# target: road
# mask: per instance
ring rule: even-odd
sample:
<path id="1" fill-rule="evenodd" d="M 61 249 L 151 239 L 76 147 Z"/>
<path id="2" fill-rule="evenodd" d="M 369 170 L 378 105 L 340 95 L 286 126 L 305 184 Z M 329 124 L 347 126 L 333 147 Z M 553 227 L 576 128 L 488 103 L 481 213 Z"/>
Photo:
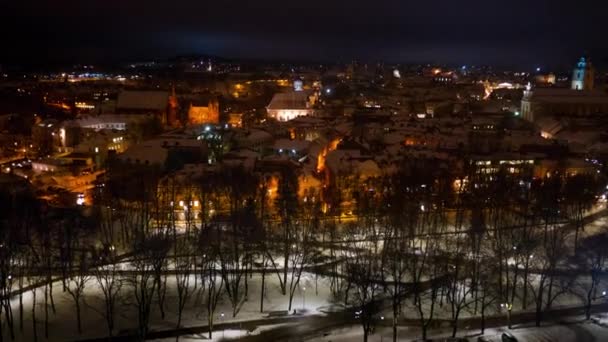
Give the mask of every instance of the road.
<path id="1" fill-rule="evenodd" d="M 253 342 L 274 341 L 278 342 L 283 341 L 288 342 L 305 341 L 315 338 L 331 335 L 331 331 L 338 328 L 348 326 L 356 326 L 360 323 L 354 319 L 354 314 L 349 310 L 343 312 L 329 313 L 323 316 L 319 315 L 313 315 L 305 316 L 293 315 L 277 318 L 270 318 L 214 324 L 215 335 L 223 330 L 233 329 L 253 331 L 260 326 L 290 323 L 287 325 L 281 326 L 274 329 L 266 330 L 258 334 L 242 337 L 238 341 Z M 150 332 L 146 339 L 166 339 L 178 336 L 198 335 L 207 334 L 209 329 L 207 325 Z M 565 320 L 565 318 L 584 314 L 584 307 L 569 307 L 549 310 L 543 313 L 543 319 L 558 322 Z M 513 313 L 510 319 L 513 325 L 533 322 L 535 318 L 535 312 Z M 507 325 L 507 319 L 505 315 L 499 315 L 486 317 L 486 328 L 502 327 Z M 459 328 L 468 330 L 481 329 L 481 318 L 462 319 L 459 322 Z M 128 334 L 113 337 L 112 341 L 132 341 L 137 340 L 137 336 L 133 334 Z M 592 313 L 608 312 L 608 303 L 592 305 Z M 399 326 L 411 326 L 415 327 L 419 325 L 419 321 L 415 319 L 405 319 L 399 321 Z M 438 319 L 435 324 L 435 328 L 449 324 L 450 320 L 442 320 Z M 105 342 L 107 338 L 82 340 L 79 342 Z M 383 325 L 379 320 L 378 325 L 390 326 L 390 321 L 386 320 Z M 428 335 L 433 336 L 433 328 Z"/>

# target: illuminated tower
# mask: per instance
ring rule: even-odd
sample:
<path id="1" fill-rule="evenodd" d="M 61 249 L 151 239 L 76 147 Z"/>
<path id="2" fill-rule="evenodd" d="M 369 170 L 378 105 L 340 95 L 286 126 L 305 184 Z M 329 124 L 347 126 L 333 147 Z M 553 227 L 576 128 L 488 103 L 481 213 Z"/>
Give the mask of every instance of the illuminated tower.
<path id="1" fill-rule="evenodd" d="M 589 59 L 582 57 L 576 66 L 573 72 L 572 81 L 572 90 L 592 90 L 594 87 L 594 69 Z"/>
<path id="2" fill-rule="evenodd" d="M 295 79 L 293 85 L 294 87 L 294 91 L 302 91 L 304 90 L 303 86 L 303 82 L 300 78 L 296 78 L 298 79 Z"/>

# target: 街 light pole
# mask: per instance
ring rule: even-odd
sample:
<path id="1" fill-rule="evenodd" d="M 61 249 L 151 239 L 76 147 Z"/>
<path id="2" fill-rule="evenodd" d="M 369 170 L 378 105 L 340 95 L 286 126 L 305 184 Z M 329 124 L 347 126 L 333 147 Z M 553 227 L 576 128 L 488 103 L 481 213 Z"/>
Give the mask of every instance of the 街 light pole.
<path id="1" fill-rule="evenodd" d="M 512 328 L 511 321 L 511 312 L 513 307 L 512 303 L 501 303 L 500 306 L 502 308 L 506 308 L 507 310 L 507 318 L 508 328 L 510 329 Z"/>

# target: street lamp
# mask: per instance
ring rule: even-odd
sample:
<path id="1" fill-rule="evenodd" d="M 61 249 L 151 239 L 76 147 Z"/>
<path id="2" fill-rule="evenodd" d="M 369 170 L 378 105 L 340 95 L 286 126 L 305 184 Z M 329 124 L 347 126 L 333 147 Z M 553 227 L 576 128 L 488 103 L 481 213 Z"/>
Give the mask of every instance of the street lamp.
<path id="1" fill-rule="evenodd" d="M 383 337 L 382 333 L 380 333 L 381 341 L 382 342 L 383 342 Z M 383 316 L 380 317 L 381 321 L 384 321 L 385 317 Z"/>
<path id="2" fill-rule="evenodd" d="M 508 328 L 510 329 L 512 328 L 511 323 L 511 311 L 513 307 L 512 303 L 502 303 L 500 304 L 501 308 L 506 308 L 507 310 L 507 314 Z"/>
<path id="3" fill-rule="evenodd" d="M 306 287 L 304 287 L 302 288 L 303 292 L 303 299 L 302 308 L 304 311 L 305 307 L 305 295 Z"/>
<path id="4" fill-rule="evenodd" d="M 222 337 L 224 340 L 225 336 L 225 328 L 223 324 L 223 320 L 225 315 L 224 315 L 223 311 L 221 314 L 220 312 L 220 317 L 222 324 Z"/>

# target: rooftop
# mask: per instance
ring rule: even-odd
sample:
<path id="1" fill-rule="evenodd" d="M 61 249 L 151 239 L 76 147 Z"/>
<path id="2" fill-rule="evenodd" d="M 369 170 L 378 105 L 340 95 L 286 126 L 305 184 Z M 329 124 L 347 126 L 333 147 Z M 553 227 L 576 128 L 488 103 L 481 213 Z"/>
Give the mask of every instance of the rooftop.
<path id="1" fill-rule="evenodd" d="M 307 92 L 301 91 L 303 92 L 299 92 L 279 93 L 275 94 L 267 108 L 270 110 L 293 109 L 308 109 L 308 98 L 309 96 Z"/>
<path id="2" fill-rule="evenodd" d="M 169 94 L 167 91 L 122 91 L 118 96 L 117 106 L 115 107 L 122 109 L 151 110 L 159 111 L 163 110 L 168 106 Z"/>

